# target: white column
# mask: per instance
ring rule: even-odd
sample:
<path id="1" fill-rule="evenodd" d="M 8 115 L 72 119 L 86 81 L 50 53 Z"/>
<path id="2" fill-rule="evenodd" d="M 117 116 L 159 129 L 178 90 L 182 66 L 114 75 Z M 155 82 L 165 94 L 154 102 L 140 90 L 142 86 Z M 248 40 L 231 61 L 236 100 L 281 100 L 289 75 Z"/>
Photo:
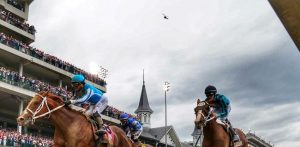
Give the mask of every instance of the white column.
<path id="1" fill-rule="evenodd" d="M 23 76 L 23 63 L 20 63 L 19 68 L 19 75 L 22 76 Z"/>
<path id="2" fill-rule="evenodd" d="M 23 109 L 24 105 L 24 100 L 20 98 L 19 97 L 20 102 L 19 107 L 19 113 L 17 114 L 21 115 L 21 112 L 22 114 L 24 107 Z M 22 126 L 19 126 L 18 124 L 18 132 L 22 133 Z"/>
<path id="3" fill-rule="evenodd" d="M 62 87 L 62 80 L 60 78 L 59 83 L 59 87 Z"/>
<path id="4" fill-rule="evenodd" d="M 149 126 L 151 129 L 151 113 L 148 114 L 148 120 Z"/>

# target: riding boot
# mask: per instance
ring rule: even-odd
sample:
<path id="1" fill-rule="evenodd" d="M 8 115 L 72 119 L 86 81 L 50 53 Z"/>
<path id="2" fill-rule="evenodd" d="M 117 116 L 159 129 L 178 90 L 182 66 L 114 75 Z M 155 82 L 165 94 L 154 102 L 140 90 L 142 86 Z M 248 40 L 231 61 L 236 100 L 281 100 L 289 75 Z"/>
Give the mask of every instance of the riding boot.
<path id="1" fill-rule="evenodd" d="M 231 124 L 230 123 L 229 131 L 231 132 L 232 136 L 232 138 L 233 142 L 237 142 L 241 140 L 240 139 L 239 137 L 233 128 Z"/>
<path id="2" fill-rule="evenodd" d="M 98 114 L 97 112 L 93 114 L 94 118 L 97 123 L 98 129 L 96 132 L 97 135 L 102 135 L 106 133 L 106 132 L 103 128 L 103 121 L 99 113 Z"/>
<path id="3" fill-rule="evenodd" d="M 136 145 L 140 145 L 141 143 L 139 139 L 133 139 L 133 141 Z"/>

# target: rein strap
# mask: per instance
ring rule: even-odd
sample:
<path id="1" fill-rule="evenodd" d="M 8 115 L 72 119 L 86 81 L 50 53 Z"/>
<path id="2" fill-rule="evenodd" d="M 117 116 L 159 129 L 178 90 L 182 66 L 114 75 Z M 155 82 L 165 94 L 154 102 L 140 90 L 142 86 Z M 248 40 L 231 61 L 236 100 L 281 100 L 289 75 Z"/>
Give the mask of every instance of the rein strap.
<path id="1" fill-rule="evenodd" d="M 36 110 L 33 112 L 31 109 L 27 108 L 25 109 L 28 111 L 32 114 L 32 120 L 34 123 L 35 119 L 43 117 L 47 115 L 49 115 L 48 119 L 49 118 L 50 118 L 51 113 L 65 106 L 65 104 L 59 106 L 51 110 L 50 109 L 48 105 L 47 98 L 48 97 L 45 97 L 39 94 L 36 95 L 40 96 L 43 100 L 42 101 Z M 46 106 L 48 111 L 47 112 L 40 115 L 36 116 L 37 112 L 38 114 L 44 106 L 45 104 Z"/>

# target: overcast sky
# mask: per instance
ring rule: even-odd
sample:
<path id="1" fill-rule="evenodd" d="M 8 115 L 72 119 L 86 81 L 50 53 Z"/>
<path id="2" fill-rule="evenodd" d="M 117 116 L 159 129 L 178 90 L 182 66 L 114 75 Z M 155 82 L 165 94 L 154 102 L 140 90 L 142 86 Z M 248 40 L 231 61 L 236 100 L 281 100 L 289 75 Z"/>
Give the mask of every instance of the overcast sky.
<path id="1" fill-rule="evenodd" d="M 37 0 L 30 5 L 29 23 L 37 28 L 36 41 L 31 45 L 45 52 L 58 57 L 90 72 L 95 72 L 98 66 L 102 66 L 109 70 L 107 81 L 109 104 L 121 110 L 132 113 L 137 108 L 142 86 L 142 72 L 145 68 L 145 82 L 150 105 L 154 112 L 152 116 L 152 127 L 164 126 L 164 93 L 162 87 L 164 81 L 171 82 L 171 90 L 168 94 L 168 124 L 173 125 L 181 141 L 191 141 L 195 118 L 193 110 L 196 104 L 196 98 L 204 98 L 204 88 L 211 83 L 218 88 L 218 92 L 225 95 L 231 99 L 232 109 L 229 117 L 234 127 L 241 128 L 246 132 L 250 129 L 267 141 L 276 146 L 287 147 L 300 146 L 300 122 L 299 94 L 300 54 L 296 47 L 276 15 L 267 0 L 212 0 L 208 1 L 200 0 L 100 0 L 53 0 L 49 1 Z M 162 13 L 168 15 L 169 19 L 163 19 Z"/>

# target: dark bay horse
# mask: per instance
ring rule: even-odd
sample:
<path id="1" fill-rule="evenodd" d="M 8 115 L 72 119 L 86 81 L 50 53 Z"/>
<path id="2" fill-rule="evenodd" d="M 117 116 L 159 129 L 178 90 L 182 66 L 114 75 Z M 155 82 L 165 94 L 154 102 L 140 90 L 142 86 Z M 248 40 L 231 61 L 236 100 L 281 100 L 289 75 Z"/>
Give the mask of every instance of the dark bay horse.
<path id="1" fill-rule="evenodd" d="M 64 102 L 62 98 L 53 94 L 46 92 L 41 92 L 34 96 L 29 103 L 21 115 L 17 119 L 19 125 L 26 125 L 33 124 L 35 120 L 42 117 L 46 117 L 55 125 L 54 142 L 54 147 L 94 147 L 96 142 L 93 131 L 93 127 L 89 121 L 84 115 L 79 112 L 73 110 L 68 107 L 64 106 Z M 137 145 L 133 144 L 127 137 L 123 130 L 116 126 L 109 126 L 113 133 L 110 137 L 111 138 L 108 144 L 100 143 L 99 147 L 137 147 Z"/>
<path id="2" fill-rule="evenodd" d="M 197 103 L 197 107 L 195 108 L 195 112 L 196 116 L 195 123 L 196 128 L 201 129 L 199 128 L 203 127 L 203 132 L 204 136 L 202 144 L 202 147 L 230 147 L 231 145 L 230 135 L 226 132 L 225 128 L 218 124 L 216 120 L 217 120 L 215 115 L 212 110 L 212 106 L 211 106 L 205 101 L 200 101 L 198 98 Z M 238 146 L 240 147 L 248 147 L 248 142 L 245 135 L 241 130 L 237 129 L 235 129 L 235 130 L 239 136 L 241 141 L 241 145 Z"/>

